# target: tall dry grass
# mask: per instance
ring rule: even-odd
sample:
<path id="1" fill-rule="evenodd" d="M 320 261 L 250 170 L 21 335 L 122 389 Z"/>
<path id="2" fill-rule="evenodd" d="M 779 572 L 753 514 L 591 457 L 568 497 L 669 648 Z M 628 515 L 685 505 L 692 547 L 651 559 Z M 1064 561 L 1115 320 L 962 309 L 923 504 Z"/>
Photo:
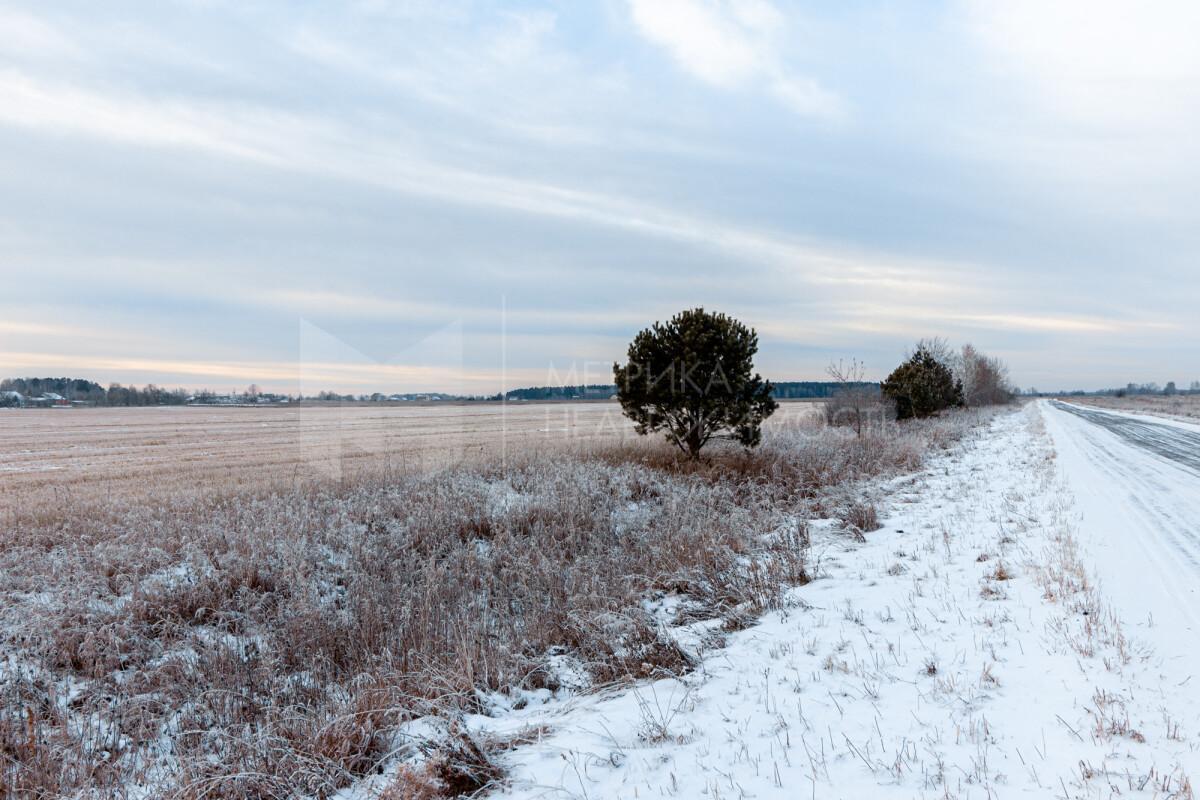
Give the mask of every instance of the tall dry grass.
<path id="1" fill-rule="evenodd" d="M 0 634 L 0 797 L 158 797 L 203 798 L 322 797 L 405 758 L 392 797 L 448 796 L 476 791 L 499 777 L 487 753 L 507 743 L 478 742 L 456 721 L 463 712 L 487 712 L 497 697 L 514 706 L 564 685 L 564 660 L 592 686 L 688 670 L 694 661 L 642 601 L 657 594 L 678 595 L 690 619 L 705 615 L 738 624 L 779 602 L 784 588 L 807 580 L 805 518 L 862 515 L 864 480 L 914 470 L 929 451 L 946 447 L 970 429 L 972 417 L 957 415 L 938 420 L 874 426 L 862 435 L 810 423 L 773 431 L 758 451 L 719 450 L 700 462 L 681 461 L 657 443 L 616 444 L 465 465 L 427 474 L 362 474 L 346 480 L 243 493 L 214 492 L 153 504 L 116 496 L 97 502 L 28 508 L 7 517 L 0 538 Z"/>

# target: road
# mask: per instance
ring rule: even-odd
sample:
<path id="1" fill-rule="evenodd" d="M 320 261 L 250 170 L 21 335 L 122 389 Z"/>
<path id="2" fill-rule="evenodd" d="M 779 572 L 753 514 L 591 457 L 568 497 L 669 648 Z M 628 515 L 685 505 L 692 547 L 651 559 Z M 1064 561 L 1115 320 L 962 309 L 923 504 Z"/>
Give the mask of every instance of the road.
<path id="1" fill-rule="evenodd" d="M 1109 431 L 1126 442 L 1200 472 L 1200 428 L 1189 430 L 1185 426 L 1153 421 L 1144 418 L 1092 409 L 1056 401 L 1051 401 L 1054 408 L 1077 416 Z"/>
<path id="2" fill-rule="evenodd" d="M 1055 446 L 1061 479 L 1075 499 L 1079 525 L 1078 539 L 1106 595 L 1123 618 L 1169 660 L 1163 670 L 1182 681 L 1192 674 L 1194 654 L 1200 646 L 1200 517 L 1200 426 L 1108 412 L 1052 401 L 1043 405 L 1044 419 Z"/>

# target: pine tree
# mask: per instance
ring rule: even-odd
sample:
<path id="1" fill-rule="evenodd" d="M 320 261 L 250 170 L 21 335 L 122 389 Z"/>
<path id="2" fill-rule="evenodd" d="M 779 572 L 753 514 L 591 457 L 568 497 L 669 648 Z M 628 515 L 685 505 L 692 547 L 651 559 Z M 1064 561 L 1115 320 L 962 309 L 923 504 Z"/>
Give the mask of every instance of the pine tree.
<path id="1" fill-rule="evenodd" d="M 895 402 L 898 419 L 931 416 L 947 408 L 964 405 L 962 383 L 956 380 L 950 368 L 942 362 L 924 345 L 919 345 L 914 353 L 890 375 L 882 385 L 882 393 Z"/>
<path id="2" fill-rule="evenodd" d="M 698 309 L 681 312 L 665 324 L 659 323 L 639 333 L 628 348 L 628 364 L 613 364 L 618 398 L 627 417 L 634 421 L 639 435 L 663 430 L 668 440 L 694 459 L 713 437 L 731 438 L 749 449 L 761 443 L 761 423 L 779 406 L 771 395 L 772 385 L 752 370 L 758 342 L 756 332 L 731 317 Z"/>

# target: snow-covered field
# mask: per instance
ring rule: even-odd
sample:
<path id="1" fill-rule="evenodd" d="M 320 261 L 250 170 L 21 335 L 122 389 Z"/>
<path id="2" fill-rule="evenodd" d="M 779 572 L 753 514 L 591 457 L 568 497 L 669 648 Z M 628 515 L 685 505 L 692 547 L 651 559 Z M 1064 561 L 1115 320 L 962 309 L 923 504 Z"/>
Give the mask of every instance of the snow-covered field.
<path id="1" fill-rule="evenodd" d="M 911 477 L 894 482 L 885 527 L 858 543 L 825 522 L 813 525 L 813 551 L 820 579 L 791 592 L 787 606 L 713 648 L 713 632 L 685 626 L 675 631 L 689 646 L 708 643 L 700 668 L 690 674 L 605 693 L 533 704 L 519 711 L 469 719 L 475 729 L 505 736 L 538 731 L 537 740 L 505 755 L 510 784 L 499 796 L 515 798 L 791 798 L 1192 797 L 1191 780 L 1200 770 L 1200 685 L 1195 600 L 1196 560 L 1180 542 L 1200 521 L 1200 485 L 1197 476 L 1113 442 L 1110 435 L 1041 402 L 996 418 L 989 428 Z"/>

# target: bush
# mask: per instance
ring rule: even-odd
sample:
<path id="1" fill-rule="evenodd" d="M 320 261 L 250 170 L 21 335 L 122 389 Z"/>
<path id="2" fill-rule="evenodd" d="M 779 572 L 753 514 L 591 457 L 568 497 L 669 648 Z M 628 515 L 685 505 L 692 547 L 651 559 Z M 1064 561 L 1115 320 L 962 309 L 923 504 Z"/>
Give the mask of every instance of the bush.
<path id="1" fill-rule="evenodd" d="M 726 436 L 751 449 L 761 443 L 761 423 L 779 407 L 771 395 L 771 384 L 752 371 L 758 336 L 753 330 L 726 315 L 706 312 L 701 308 L 682 312 L 669 321 L 640 332 L 629 347 L 627 365 L 613 364 L 618 398 L 626 415 L 636 423 L 637 433 L 644 435 L 663 429 L 668 440 L 693 458 L 715 436 Z"/>
<path id="2" fill-rule="evenodd" d="M 928 417 L 948 408 L 964 405 L 962 385 L 955 377 L 950 367 L 941 361 L 927 345 L 922 342 L 909 358 L 894 371 L 882 385 L 882 393 L 895 403 L 897 418 Z"/>
<path id="3" fill-rule="evenodd" d="M 864 381 L 865 366 L 855 358 L 848 363 L 840 360 L 829 365 L 827 372 L 836 382 L 836 387 L 823 406 L 826 423 L 832 426 L 853 426 L 860 437 L 865 423 L 882 422 L 889 418 L 890 405 L 882 401 L 879 384 Z"/>

